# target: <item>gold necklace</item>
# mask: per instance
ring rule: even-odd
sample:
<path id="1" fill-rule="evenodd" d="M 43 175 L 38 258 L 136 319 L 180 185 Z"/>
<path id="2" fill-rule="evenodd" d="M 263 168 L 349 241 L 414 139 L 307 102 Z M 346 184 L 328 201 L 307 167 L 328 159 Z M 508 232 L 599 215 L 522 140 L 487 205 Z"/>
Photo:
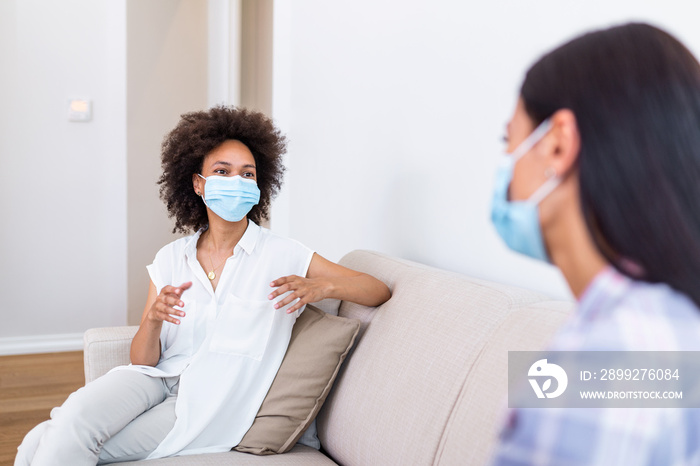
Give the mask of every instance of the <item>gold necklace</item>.
<path id="1" fill-rule="evenodd" d="M 216 278 L 216 274 L 215 271 L 222 265 L 223 265 L 230 256 L 227 256 L 218 266 L 214 267 L 212 258 L 211 253 L 209 253 L 210 263 L 212 267 L 212 270 L 207 274 L 208 280 L 212 281 Z"/>
<path id="2" fill-rule="evenodd" d="M 214 266 L 211 253 L 210 251 L 209 254 L 210 263 L 212 267 L 211 271 L 207 273 L 207 276 L 210 281 L 213 281 L 216 277 L 216 273 L 215 271 L 225 263 L 229 257 L 230 257 L 234 254 L 231 254 L 231 256 L 227 256 L 218 266 L 214 267 Z"/>
<path id="3" fill-rule="evenodd" d="M 207 275 L 207 276 L 211 282 L 212 281 L 216 278 L 216 275 L 215 270 L 217 269 L 226 262 L 226 260 L 231 256 L 226 257 L 217 267 L 214 267 L 213 262 L 211 255 L 212 254 L 209 254 L 210 260 L 210 264 L 212 265 L 212 269 Z"/>

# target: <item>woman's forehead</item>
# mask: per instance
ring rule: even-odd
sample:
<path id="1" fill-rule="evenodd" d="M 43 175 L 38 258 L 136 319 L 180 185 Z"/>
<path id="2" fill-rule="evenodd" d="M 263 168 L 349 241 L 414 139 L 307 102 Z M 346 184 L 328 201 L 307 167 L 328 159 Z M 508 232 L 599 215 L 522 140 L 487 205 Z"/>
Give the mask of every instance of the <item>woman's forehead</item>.
<path id="1" fill-rule="evenodd" d="M 217 147 L 205 156 L 204 161 L 204 166 L 211 167 L 217 164 L 231 167 L 236 166 L 250 166 L 255 167 L 255 160 L 251 152 L 246 145 L 236 140 L 228 140 Z"/>

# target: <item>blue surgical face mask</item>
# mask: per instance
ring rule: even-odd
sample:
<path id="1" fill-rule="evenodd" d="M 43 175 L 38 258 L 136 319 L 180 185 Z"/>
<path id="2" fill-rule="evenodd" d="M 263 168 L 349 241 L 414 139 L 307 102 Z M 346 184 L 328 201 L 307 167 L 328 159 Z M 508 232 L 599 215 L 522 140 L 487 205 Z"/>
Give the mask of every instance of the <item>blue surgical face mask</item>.
<path id="1" fill-rule="evenodd" d="M 231 222 L 236 222 L 242 220 L 250 211 L 254 205 L 258 204 L 260 197 L 260 191 L 255 180 L 249 179 L 245 179 L 240 176 L 227 177 L 214 175 L 205 178 L 201 174 L 197 174 L 206 181 L 204 189 L 204 194 L 203 199 L 207 207 L 224 220 Z"/>
<path id="2" fill-rule="evenodd" d="M 561 181 L 559 177 L 553 175 L 525 201 L 509 201 L 508 196 L 508 191 L 512 179 L 515 163 L 535 146 L 551 128 L 550 120 L 544 120 L 512 153 L 504 155 L 497 170 L 493 195 L 491 218 L 496 230 L 510 249 L 536 259 L 549 262 L 544 244 L 539 221 L 538 204 L 558 186 Z"/>

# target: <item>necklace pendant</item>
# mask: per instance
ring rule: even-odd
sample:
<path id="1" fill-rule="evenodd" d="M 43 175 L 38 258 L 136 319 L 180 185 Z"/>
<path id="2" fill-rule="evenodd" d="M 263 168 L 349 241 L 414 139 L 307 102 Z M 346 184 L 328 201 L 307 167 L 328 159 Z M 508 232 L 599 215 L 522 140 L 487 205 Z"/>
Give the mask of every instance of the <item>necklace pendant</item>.
<path id="1" fill-rule="evenodd" d="M 209 280 L 214 280 L 216 277 L 215 271 L 213 270 L 209 272 L 207 276 L 208 276 Z"/>

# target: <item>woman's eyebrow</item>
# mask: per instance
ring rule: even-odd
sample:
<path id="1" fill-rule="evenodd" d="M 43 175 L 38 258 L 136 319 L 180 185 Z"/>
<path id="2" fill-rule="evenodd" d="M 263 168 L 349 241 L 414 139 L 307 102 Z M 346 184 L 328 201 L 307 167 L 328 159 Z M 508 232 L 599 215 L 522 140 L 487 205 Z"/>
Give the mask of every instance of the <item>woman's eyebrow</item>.
<path id="1" fill-rule="evenodd" d="M 214 167 L 218 165 L 222 165 L 227 167 L 231 167 L 235 166 L 231 163 L 226 161 L 217 161 L 213 163 L 211 167 Z M 256 166 L 253 164 L 246 164 L 241 166 L 243 167 L 241 168 L 252 168 L 256 169 Z"/>

